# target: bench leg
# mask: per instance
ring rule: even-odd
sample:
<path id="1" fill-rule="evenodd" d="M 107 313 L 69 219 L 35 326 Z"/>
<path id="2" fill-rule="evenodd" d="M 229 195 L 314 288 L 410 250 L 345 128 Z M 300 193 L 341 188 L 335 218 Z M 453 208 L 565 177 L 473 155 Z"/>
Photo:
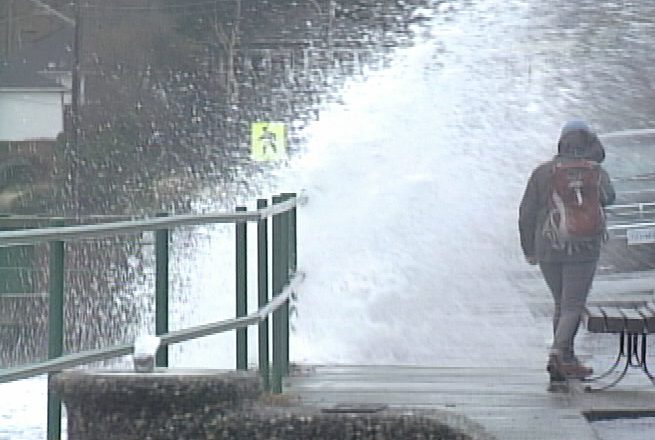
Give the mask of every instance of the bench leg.
<path id="1" fill-rule="evenodd" d="M 628 355 L 627 361 L 630 367 L 640 368 L 653 383 L 655 383 L 655 377 L 649 372 L 647 361 L 647 334 L 645 333 L 640 334 L 642 335 L 634 334 L 628 336 L 632 338 L 632 347 Z M 639 340 L 639 336 L 641 336 L 641 340 Z"/>
<path id="2" fill-rule="evenodd" d="M 619 337 L 619 352 L 616 360 L 612 367 L 604 373 L 598 376 L 585 379 L 584 382 L 595 382 L 608 376 L 615 371 L 622 359 L 622 358 L 626 358 L 621 372 L 612 382 L 598 387 L 593 387 L 589 385 L 585 387 L 585 391 L 592 392 L 602 391 L 613 387 L 619 383 L 625 376 L 632 362 L 633 349 L 635 348 L 633 335 L 622 332 Z"/>
<path id="3" fill-rule="evenodd" d="M 619 365 L 622 358 L 626 356 L 625 345 L 625 339 L 626 335 L 623 332 L 619 334 L 619 350 L 616 358 L 614 363 L 608 370 L 601 374 L 596 376 L 589 377 L 584 381 L 594 382 L 602 379 L 608 376 L 614 372 Z"/>
<path id="4" fill-rule="evenodd" d="M 655 377 L 650 372 L 648 368 L 647 361 L 647 334 L 643 332 L 641 340 L 641 365 L 642 369 L 646 375 L 651 381 L 651 382 L 655 384 Z"/>
<path id="5" fill-rule="evenodd" d="M 639 338 L 637 334 L 632 334 L 632 346 L 629 353 L 628 362 L 631 367 L 643 368 L 644 363 L 645 359 L 643 357 L 643 353 L 640 357 Z"/>
<path id="6" fill-rule="evenodd" d="M 620 333 L 619 353 L 613 366 L 607 371 L 601 375 L 585 379 L 584 382 L 595 382 L 608 376 L 616 370 L 622 358 L 625 358 L 623 369 L 617 378 L 610 383 L 597 388 L 586 386 L 585 391 L 601 391 L 612 387 L 619 383 L 625 376 L 629 368 L 640 368 L 655 385 L 655 376 L 649 372 L 647 361 L 647 334 L 627 333 Z"/>

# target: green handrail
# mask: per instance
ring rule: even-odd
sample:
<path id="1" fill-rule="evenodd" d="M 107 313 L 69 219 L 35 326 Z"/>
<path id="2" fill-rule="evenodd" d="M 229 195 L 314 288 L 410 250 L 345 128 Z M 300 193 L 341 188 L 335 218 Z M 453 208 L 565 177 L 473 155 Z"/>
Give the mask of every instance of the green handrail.
<path id="1" fill-rule="evenodd" d="M 296 272 L 295 212 L 298 200 L 295 194 L 288 193 L 281 196 L 275 196 L 270 207 L 264 199 L 257 200 L 257 211 L 249 212 L 240 206 L 235 213 L 222 213 L 174 215 L 165 215 L 137 220 L 70 226 L 63 226 L 64 218 L 58 218 L 54 227 L 0 232 L 0 247 L 49 242 L 51 247 L 50 270 L 49 333 L 49 360 L 15 368 L 0 370 L 0 383 L 10 382 L 94 362 L 131 354 L 134 348 L 131 343 L 63 355 L 64 322 L 63 317 L 64 295 L 64 249 L 66 241 L 154 231 L 156 260 L 155 307 L 156 332 L 162 341 L 155 360 L 158 366 L 168 366 L 167 345 L 233 330 L 237 331 L 237 369 L 247 369 L 247 326 L 259 324 L 259 366 L 265 388 L 277 393 L 282 392 L 282 377 L 288 374 L 289 354 L 289 301 L 304 275 Z M 168 332 L 168 269 L 170 230 L 178 226 L 199 225 L 209 223 L 236 223 L 237 295 L 237 318 Z M 247 253 L 246 226 L 247 222 L 257 222 L 258 255 L 257 259 L 258 311 L 247 316 L 246 290 L 247 282 Z M 61 402 L 48 391 L 48 440 L 58 440 L 61 430 Z M 273 299 L 268 302 L 268 218 L 272 218 Z M 268 356 L 268 316 L 273 315 L 273 359 L 272 378 Z"/>
<path id="2" fill-rule="evenodd" d="M 271 217 L 289 210 L 297 205 L 297 198 L 252 212 L 232 213 L 189 214 L 129 221 L 123 221 L 86 225 L 40 228 L 0 232 L 0 246 L 25 245 L 57 240 L 77 240 L 83 238 L 95 238 L 163 229 L 170 229 L 181 226 L 201 225 L 211 223 L 235 223 L 241 221 L 256 222 L 262 219 Z"/>
<path id="3" fill-rule="evenodd" d="M 264 321 L 272 313 L 284 304 L 292 295 L 305 278 L 305 274 L 298 271 L 291 281 L 280 294 L 265 306 L 253 313 L 243 317 L 224 320 L 206 324 L 194 326 L 160 335 L 161 346 L 166 346 L 199 338 L 247 327 Z M 48 373 L 57 372 L 78 366 L 132 354 L 134 349 L 134 343 L 125 343 L 99 349 L 89 350 L 72 354 L 63 355 L 47 361 L 8 369 L 0 370 L 0 384 L 29 378 Z"/>

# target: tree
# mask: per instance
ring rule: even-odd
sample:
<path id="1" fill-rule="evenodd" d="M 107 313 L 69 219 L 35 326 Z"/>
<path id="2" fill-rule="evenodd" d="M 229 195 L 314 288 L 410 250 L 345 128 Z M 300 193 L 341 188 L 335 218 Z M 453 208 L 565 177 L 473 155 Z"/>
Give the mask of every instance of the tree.
<path id="1" fill-rule="evenodd" d="M 213 13 L 211 21 L 211 25 L 212 35 L 215 41 L 214 44 L 218 43 L 222 49 L 222 58 L 224 67 L 224 85 L 229 103 L 238 101 L 239 93 L 239 86 L 235 69 L 237 56 L 236 51 L 239 43 L 240 35 L 240 25 L 242 10 L 242 4 L 241 0 L 234 0 L 234 7 L 232 17 L 226 20 L 218 6 L 218 2 L 214 3 Z"/>

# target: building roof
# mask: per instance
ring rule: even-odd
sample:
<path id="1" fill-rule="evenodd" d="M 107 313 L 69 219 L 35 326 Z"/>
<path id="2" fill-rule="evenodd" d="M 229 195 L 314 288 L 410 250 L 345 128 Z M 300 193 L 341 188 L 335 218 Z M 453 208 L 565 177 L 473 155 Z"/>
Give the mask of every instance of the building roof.
<path id="1" fill-rule="evenodd" d="M 0 88 L 36 88 L 40 89 L 47 88 L 54 88 L 61 89 L 62 85 L 43 74 L 49 72 L 71 72 L 73 62 L 73 52 L 72 48 L 74 35 L 74 29 L 67 26 L 33 42 L 30 46 L 15 54 L 0 64 Z"/>

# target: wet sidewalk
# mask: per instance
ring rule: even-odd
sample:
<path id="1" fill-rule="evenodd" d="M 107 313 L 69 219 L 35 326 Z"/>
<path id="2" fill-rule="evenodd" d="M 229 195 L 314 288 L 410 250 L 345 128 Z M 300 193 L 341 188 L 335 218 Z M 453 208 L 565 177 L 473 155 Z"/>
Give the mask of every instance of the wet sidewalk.
<path id="1" fill-rule="evenodd" d="M 317 366 L 299 376 L 288 378 L 287 392 L 299 396 L 303 403 L 328 407 L 337 404 L 383 403 L 393 407 L 449 410 L 463 415 L 478 423 L 500 440 L 544 440 L 565 439 L 588 440 L 596 439 L 592 429 L 582 415 L 574 396 L 563 394 L 546 393 L 543 370 L 533 369 L 491 368 L 480 365 L 458 368 L 399 366 Z"/>
<path id="2" fill-rule="evenodd" d="M 512 276 L 514 291 L 505 293 L 512 308 L 488 307 L 478 303 L 474 315 L 476 320 L 494 325 L 481 325 L 478 330 L 489 342 L 477 352 L 470 344 L 480 342 L 480 336 L 462 339 L 465 343 L 464 348 L 455 340 L 444 338 L 443 346 L 438 348 L 441 358 L 437 365 L 300 365 L 286 381 L 285 392 L 306 404 L 328 407 L 337 404 L 377 403 L 402 408 L 430 408 L 453 411 L 468 417 L 502 440 L 558 440 L 563 439 L 590 440 L 599 438 L 584 414 L 619 414 L 628 411 L 651 411 L 650 416 L 655 413 L 655 388 L 640 370 L 629 370 L 626 378 L 614 388 L 605 391 L 588 393 L 580 383 L 573 384 L 569 393 L 551 393 L 547 391 L 547 374 L 544 367 L 550 329 L 550 302 L 544 285 L 537 272 L 528 270 Z M 598 275 L 589 302 L 649 299 L 653 297 L 653 273 L 643 273 L 638 275 Z M 578 350 L 599 373 L 612 365 L 618 347 L 616 336 L 589 334 L 582 327 L 578 337 Z M 461 334 L 468 335 L 472 332 L 470 316 L 449 317 L 448 323 L 460 321 L 468 326 L 461 328 Z M 512 343 L 507 345 L 510 332 L 520 332 Z M 479 354 L 499 354 L 484 360 Z M 446 336 L 458 333 L 456 328 L 450 328 Z"/>

